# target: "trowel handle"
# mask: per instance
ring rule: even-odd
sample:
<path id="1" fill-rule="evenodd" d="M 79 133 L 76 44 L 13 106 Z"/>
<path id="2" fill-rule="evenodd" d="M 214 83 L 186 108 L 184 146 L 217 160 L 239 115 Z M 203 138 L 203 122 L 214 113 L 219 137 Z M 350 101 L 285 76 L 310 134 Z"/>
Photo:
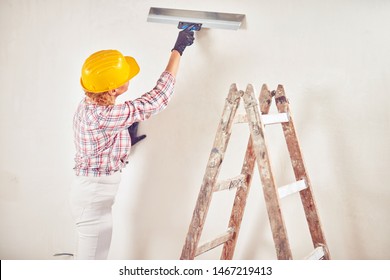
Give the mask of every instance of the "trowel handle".
<path id="1" fill-rule="evenodd" d="M 190 28 L 187 30 L 192 31 L 199 31 L 201 28 L 202 24 L 200 23 L 181 22 L 179 22 L 178 27 L 180 29 L 185 29 Z"/>

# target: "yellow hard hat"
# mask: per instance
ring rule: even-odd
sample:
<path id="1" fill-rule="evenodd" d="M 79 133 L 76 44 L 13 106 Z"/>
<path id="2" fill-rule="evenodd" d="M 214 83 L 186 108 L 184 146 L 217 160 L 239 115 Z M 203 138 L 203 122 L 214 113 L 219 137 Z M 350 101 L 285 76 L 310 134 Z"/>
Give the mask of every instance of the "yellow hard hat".
<path id="1" fill-rule="evenodd" d="M 80 80 L 82 88 L 86 91 L 96 93 L 104 92 L 106 91 L 115 89 L 123 85 L 139 73 L 140 68 L 134 58 L 129 56 L 123 56 L 118 50 L 103 50 L 94 53 L 87 58 L 82 67 L 81 79 Z"/>

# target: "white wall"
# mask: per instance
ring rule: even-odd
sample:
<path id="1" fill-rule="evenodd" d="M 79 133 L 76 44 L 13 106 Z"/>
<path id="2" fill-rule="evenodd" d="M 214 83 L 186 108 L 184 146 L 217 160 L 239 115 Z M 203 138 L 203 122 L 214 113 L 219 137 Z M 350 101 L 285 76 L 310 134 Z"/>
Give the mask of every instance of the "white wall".
<path id="1" fill-rule="evenodd" d="M 150 6 L 239 13 L 247 14 L 244 26 L 240 31 L 204 30 L 196 34 L 196 43 L 185 51 L 178 77 L 175 97 L 164 112 L 142 124 L 139 129 L 149 137 L 132 151 L 131 163 L 123 173 L 123 179 L 114 209 L 114 234 L 110 259 L 179 259 L 225 99 L 231 83 L 237 83 L 242 90 L 251 82 L 258 92 L 264 82 L 272 89 L 283 83 L 289 99 L 331 255 L 335 259 L 389 259 L 390 235 L 390 189 L 387 181 L 390 164 L 390 120 L 389 105 L 390 73 L 389 0 L 360 1 L 344 0 L 318 1 L 256 1 L 206 1 L 56 0 L 0 0 L 0 80 L 2 101 L 0 105 L 0 259 L 52 259 L 55 252 L 72 252 L 74 239 L 67 199 L 73 164 L 72 115 L 82 95 L 79 84 L 80 68 L 85 58 L 94 51 L 111 48 L 136 57 L 141 67 L 141 73 L 132 81 L 127 98 L 133 98 L 152 88 L 159 75 L 165 66 L 178 32 L 175 26 L 145 22 Z M 236 259 L 275 259 L 275 254 L 258 175 L 255 175 L 235 255 Z M 303 258 L 312 249 L 298 197 L 286 199 L 283 206 L 294 258 Z M 268 134 L 276 181 L 282 185 L 292 180 L 291 170 L 280 130 L 272 128 Z M 241 166 L 248 129 L 242 125 L 234 130 L 220 178 L 237 175 Z M 204 234 L 206 238 L 226 229 L 233 192 L 215 195 Z M 208 253 L 201 258 L 218 258 L 219 250 Z"/>

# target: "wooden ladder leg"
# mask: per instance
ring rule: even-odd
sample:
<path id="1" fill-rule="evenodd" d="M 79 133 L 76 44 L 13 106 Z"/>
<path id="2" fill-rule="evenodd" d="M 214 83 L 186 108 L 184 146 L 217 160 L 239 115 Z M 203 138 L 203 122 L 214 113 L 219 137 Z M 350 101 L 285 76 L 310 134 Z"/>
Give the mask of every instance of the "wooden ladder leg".
<path id="1" fill-rule="evenodd" d="M 248 121 L 250 129 L 258 167 L 262 184 L 266 205 L 270 223 L 278 259 L 292 259 L 292 255 L 289 243 L 286 229 L 283 217 L 281 212 L 279 199 L 277 190 L 271 168 L 270 161 L 264 135 L 264 127 L 261 120 L 257 102 L 255 98 L 252 85 L 248 85 L 247 89 L 243 96 L 247 113 Z"/>
<path id="2" fill-rule="evenodd" d="M 253 148 L 253 142 L 251 136 L 249 138 L 241 174 L 245 175 L 245 181 L 242 187 L 238 188 L 236 192 L 235 198 L 229 222 L 228 228 L 235 228 L 232 238 L 224 244 L 223 251 L 222 249 L 221 259 L 228 260 L 232 259 L 234 254 L 235 248 L 237 241 L 245 208 L 247 197 L 250 189 L 256 158 Z M 264 84 L 261 91 L 260 96 L 260 106 L 262 114 L 268 114 L 270 106 L 272 100 L 272 96 L 266 85 Z"/>
<path id="3" fill-rule="evenodd" d="M 282 126 L 286 141 L 291 160 L 295 175 L 297 181 L 304 180 L 307 186 L 304 190 L 300 191 L 300 194 L 308 224 L 314 247 L 316 248 L 321 246 L 324 247 L 324 259 L 330 259 L 330 255 L 322 229 L 312 191 L 311 183 L 307 174 L 303 158 L 295 129 L 291 112 L 289 107 L 289 103 L 285 95 L 284 89 L 282 85 L 279 85 L 276 92 L 275 97 L 276 105 L 278 109 L 279 113 L 286 113 L 289 115 L 290 121 L 282 124 Z"/>
<path id="4" fill-rule="evenodd" d="M 224 244 L 221 256 L 221 260 L 232 260 L 233 256 L 243 216 L 245 208 L 246 202 L 250 187 L 255 163 L 255 155 L 253 149 L 252 139 L 250 137 L 249 139 L 243 166 L 241 172 L 245 177 L 243 185 L 237 189 L 232 210 L 230 217 L 228 228 L 233 228 L 234 232 L 231 239 Z"/>
<path id="5" fill-rule="evenodd" d="M 226 150 L 231 133 L 233 121 L 243 92 L 237 90 L 236 84 L 232 84 L 229 91 L 229 94 L 226 100 L 221 120 L 219 124 L 213 146 L 209 158 L 202 184 L 187 235 L 180 259 L 194 259 L 207 214 L 211 200 L 213 191 Z"/>

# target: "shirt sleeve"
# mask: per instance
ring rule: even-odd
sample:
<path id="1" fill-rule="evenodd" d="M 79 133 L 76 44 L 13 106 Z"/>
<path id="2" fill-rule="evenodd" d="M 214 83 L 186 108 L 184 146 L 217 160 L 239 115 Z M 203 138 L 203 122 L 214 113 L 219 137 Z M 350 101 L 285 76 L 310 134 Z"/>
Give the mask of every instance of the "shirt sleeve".
<path id="1" fill-rule="evenodd" d="M 175 82 L 175 77 L 167 71 L 164 71 L 159 78 L 155 87 L 150 91 L 144 94 L 140 97 L 131 101 L 126 101 L 122 104 L 109 106 L 101 116 L 100 126 L 103 128 L 113 130 L 123 130 L 130 126 L 132 123 L 145 120 L 158 113 L 167 107 L 168 103 L 173 95 Z"/>

